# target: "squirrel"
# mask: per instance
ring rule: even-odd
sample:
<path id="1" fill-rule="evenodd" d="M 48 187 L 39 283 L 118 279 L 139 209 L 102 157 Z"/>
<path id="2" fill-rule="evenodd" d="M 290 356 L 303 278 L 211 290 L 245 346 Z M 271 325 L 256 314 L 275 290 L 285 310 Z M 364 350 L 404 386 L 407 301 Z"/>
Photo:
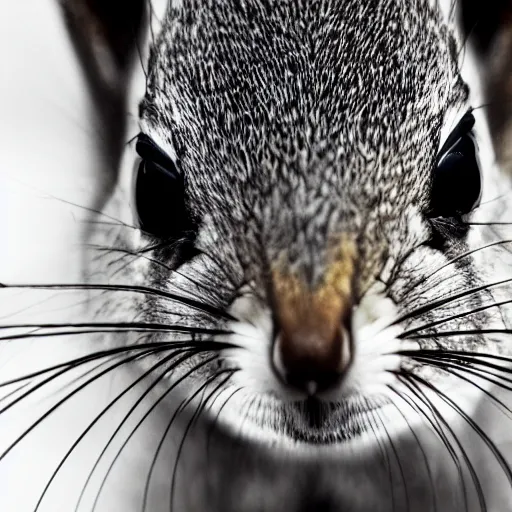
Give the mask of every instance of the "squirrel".
<path id="1" fill-rule="evenodd" d="M 506 263 L 500 275 L 490 259 L 506 259 L 508 238 L 489 229 L 496 204 L 485 189 L 496 167 L 484 117 L 462 69 L 476 14 L 467 3 L 426 0 L 170 0 L 156 33 L 146 28 L 153 12 L 134 1 L 121 22 L 122 4 L 70 0 L 61 3 L 105 122 L 114 170 L 88 228 L 87 245 L 102 256 L 86 258 L 83 283 L 65 286 L 91 293 L 94 323 L 73 323 L 72 328 L 90 330 L 90 357 L 99 352 L 126 358 L 110 365 L 123 375 L 122 397 L 113 399 L 125 408 L 98 445 L 97 459 L 84 483 L 93 499 L 79 493 L 76 510 L 130 510 L 196 512 L 416 511 L 503 510 L 511 495 L 512 470 L 497 442 L 478 425 L 486 398 L 504 406 L 490 385 L 503 385 L 511 355 L 506 307 L 510 299 L 496 295 L 512 283 Z M 138 135 L 124 147 L 124 105 L 129 92 L 130 70 L 141 56 L 145 78 L 138 110 Z M 474 30 L 484 56 L 508 8 L 503 3 L 490 17 L 485 31 Z M 137 37 L 151 39 L 148 58 L 138 54 Z M 125 475 L 114 486 L 113 472 L 127 456 Z M 501 497 L 491 498 L 494 476 L 500 469 Z M 501 120 L 490 125 L 493 138 L 507 123 Z M 469 453 L 489 457 L 477 467 Z M 80 437 L 63 460 L 70 464 Z M 37 504 L 44 510 L 44 492 Z"/>

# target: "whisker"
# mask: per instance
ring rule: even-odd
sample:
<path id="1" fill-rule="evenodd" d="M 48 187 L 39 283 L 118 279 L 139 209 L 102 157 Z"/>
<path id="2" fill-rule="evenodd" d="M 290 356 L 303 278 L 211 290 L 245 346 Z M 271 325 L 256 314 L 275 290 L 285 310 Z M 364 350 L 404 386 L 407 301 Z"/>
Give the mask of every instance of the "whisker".
<path id="1" fill-rule="evenodd" d="M 152 460 L 145 483 L 142 504 L 142 510 L 145 511 L 147 507 L 147 500 L 148 502 L 150 483 L 158 457 L 169 432 L 175 420 L 184 409 L 212 382 L 218 377 L 218 373 L 208 378 L 201 386 L 196 389 L 192 395 L 184 399 L 176 409 L 174 412 L 161 437 Z"/>
<path id="2" fill-rule="evenodd" d="M 491 328 L 489 329 L 466 329 L 446 331 L 440 331 L 433 334 L 423 334 L 411 335 L 403 336 L 409 339 L 427 339 L 435 337 L 448 337 L 468 335 L 474 334 L 478 335 L 497 334 L 512 334 L 512 329 L 500 328 Z M 486 355 L 485 353 L 473 352 L 459 352 L 465 354 L 483 355 L 482 356 Z M 511 359 L 504 356 L 499 356 L 504 358 L 507 360 Z M 450 351 L 454 353 L 460 353 L 456 351 Z M 415 351 L 408 351 L 412 353 Z M 437 350 L 432 352 L 438 352 Z"/>
<path id="3" fill-rule="evenodd" d="M 504 382 L 512 383 L 512 379 L 506 377 L 492 372 L 492 371 L 480 368 L 474 368 L 473 362 L 465 360 L 459 360 L 455 358 L 449 358 L 447 361 L 446 358 L 438 358 L 417 356 L 419 357 L 412 357 L 413 360 L 442 368 L 445 364 L 448 367 L 452 366 L 460 369 L 468 373 L 471 373 L 479 377 L 504 389 L 512 391 L 512 388 L 511 388 L 502 383 Z M 499 381 L 492 380 L 490 376 L 501 380 Z"/>
<path id="4" fill-rule="evenodd" d="M 139 383 L 152 373 L 156 369 L 164 365 L 174 357 L 184 351 L 176 351 L 160 360 L 133 382 L 119 394 L 101 411 L 78 437 L 68 450 L 59 463 L 46 484 L 41 494 L 33 512 L 37 512 L 49 488 L 65 463 L 80 443 L 92 429 L 111 408 Z M 192 356 L 195 352 L 191 350 L 185 350 L 185 352 L 189 352 L 186 356 L 180 359 L 171 366 L 166 372 L 174 368 L 179 364 Z"/>
<path id="5" fill-rule="evenodd" d="M 185 356 L 176 361 L 151 383 L 151 384 L 135 402 L 118 425 L 99 455 L 88 476 L 83 486 L 74 510 L 78 510 L 87 488 L 91 479 L 103 457 L 113 441 L 131 415 L 155 387 L 168 375 L 169 371 L 175 368 L 180 364 L 201 352 L 189 350 L 190 351 L 181 351 L 171 354 L 171 358 L 180 353 L 186 352 Z M 135 433 L 149 415 L 156 407 L 163 397 L 161 397 L 140 420 L 123 443 L 111 463 L 104 478 L 97 495 L 98 497 L 101 492 L 108 476 L 111 470 L 117 461 L 122 452 Z M 216 359 L 216 355 L 195 366 L 193 371 L 195 371 L 200 367 Z M 170 391 L 169 389 L 164 396 L 166 396 Z M 171 388 L 174 388 L 174 384 Z"/>
<path id="6" fill-rule="evenodd" d="M 13 407 L 32 394 L 51 382 L 57 379 L 63 375 L 77 368 L 79 365 L 74 365 L 76 366 L 62 368 L 60 371 L 46 378 L 25 392 L 7 405 L 0 409 L 0 415 Z M 80 363 L 80 365 L 84 364 L 91 361 L 95 360 L 95 358 L 91 358 Z M 163 349 L 156 348 L 154 349 L 149 349 L 148 353 L 149 352 L 157 352 Z M 133 358 L 137 358 L 140 354 L 136 354 Z M 142 353 L 145 354 L 144 350 Z"/>
<path id="7" fill-rule="evenodd" d="M 420 408 L 411 397 L 405 393 L 400 391 L 388 384 L 388 388 L 398 396 L 402 400 L 414 411 L 418 414 L 418 416 L 426 421 L 426 425 L 441 441 L 448 452 L 457 469 L 458 477 L 461 488 L 461 493 L 464 503 L 464 509 L 468 512 L 467 489 L 459 457 L 452 446 L 448 438 L 444 432 L 434 412 L 433 418 L 430 418 L 421 407 Z M 409 389 L 406 383 L 402 382 L 409 390 L 415 394 L 411 389 Z M 432 413 L 432 409 L 427 405 L 427 406 Z M 420 399 L 424 405 L 426 405 L 424 401 Z"/>
<path id="8" fill-rule="evenodd" d="M 434 392 L 448 405 L 459 414 L 475 433 L 483 440 L 500 465 L 508 480 L 512 489 L 512 472 L 507 462 L 501 452 L 489 437 L 468 414 L 463 411 L 457 404 L 436 386 L 415 374 L 410 374 L 410 378 L 425 386 Z"/>
<path id="9" fill-rule="evenodd" d="M 142 229 L 134 225 L 125 224 L 120 221 L 104 221 L 89 219 L 85 219 L 80 221 L 81 223 L 86 224 L 102 226 L 110 226 L 121 227 L 137 231 L 143 232 Z M 137 137 L 136 135 L 133 139 Z"/>
<path id="10" fill-rule="evenodd" d="M 103 211 L 90 207 L 84 206 L 51 194 L 44 192 L 48 197 L 57 201 L 74 207 L 88 212 L 97 214 L 101 216 L 117 223 L 121 226 L 135 229 L 139 230 L 139 228 L 128 224 L 108 214 Z"/>
<path id="11" fill-rule="evenodd" d="M 150 349 L 155 349 L 164 351 L 174 347 L 193 346 L 198 343 L 205 343 L 191 341 L 163 342 L 158 342 L 119 347 L 96 352 L 74 359 L 66 361 L 26 375 L 5 381 L 0 382 L 0 387 L 6 386 L 43 375 L 52 371 L 67 367 L 75 368 L 85 363 L 120 353 Z M 217 342 L 220 344 L 223 342 Z"/>
<path id="12" fill-rule="evenodd" d="M 495 360 L 510 363 L 512 363 L 512 357 L 481 352 L 471 351 L 464 351 L 444 349 L 419 349 L 415 350 L 405 350 L 394 352 L 394 354 L 399 355 L 410 356 L 412 357 L 417 354 L 422 354 L 434 357 L 459 357 L 478 358 Z M 488 366 L 493 367 L 502 371 L 512 373 L 512 369 L 496 365 L 492 365 L 491 363 L 473 359 L 468 359 L 474 364 L 484 364 Z M 436 335 L 431 336 L 437 336 L 437 332 Z"/>
<path id="13" fill-rule="evenodd" d="M 397 405 L 393 401 L 393 405 L 397 411 L 402 417 L 406 423 L 410 432 L 415 440 L 418 447 L 421 453 L 427 473 L 427 475 L 430 485 L 430 489 L 432 490 L 433 502 L 433 509 L 435 512 L 438 510 L 437 503 L 437 496 L 435 490 L 434 481 L 427 455 L 419 438 L 406 416 Z M 395 392 L 401 398 L 400 392 L 394 389 L 389 385 L 388 388 Z"/>
<path id="14" fill-rule="evenodd" d="M 10 284 L 0 283 L 0 288 L 9 289 L 38 289 L 49 290 L 53 289 L 66 290 L 90 290 L 117 291 L 143 294 L 157 297 L 181 304 L 222 319 L 233 321 L 233 317 L 224 311 L 213 306 L 205 304 L 191 298 L 185 297 L 159 289 L 144 286 L 134 285 L 121 285 L 81 283 L 69 284 Z"/>
<path id="15" fill-rule="evenodd" d="M 370 414 L 377 417 L 385 433 L 392 451 L 395 459 L 398 465 L 399 470 L 403 486 L 405 502 L 405 510 L 410 510 L 410 501 L 409 494 L 407 486 L 407 482 L 401 461 L 398 452 L 384 421 L 378 411 L 379 410 L 375 410 Z"/>
<path id="16" fill-rule="evenodd" d="M 207 442 L 206 445 L 206 455 L 208 462 L 210 459 L 211 447 L 211 437 L 217 425 L 220 416 L 224 408 L 231 399 L 238 393 L 244 389 L 244 387 L 240 386 L 233 391 L 224 401 L 217 412 L 217 413 L 211 422 L 206 435 Z M 210 404 L 210 409 L 212 408 L 214 403 L 216 399 Z M 244 416 L 248 415 L 246 413 Z"/>
<path id="17" fill-rule="evenodd" d="M 178 378 L 173 384 L 166 389 L 164 394 L 161 395 L 137 423 L 123 443 L 109 466 L 98 491 L 93 506 L 93 511 L 95 510 L 101 493 L 110 473 L 122 452 L 133 436 L 148 417 L 165 398 L 181 383 L 193 374 L 194 372 L 218 358 L 217 353 L 215 355 L 202 361 L 189 370 L 183 375 Z M 142 401 L 146 393 L 136 401 L 136 402 L 125 416 L 112 435 L 102 451 L 89 476 L 85 485 L 89 482 L 92 475 L 109 446 L 124 424 L 135 409 Z M 77 509 L 85 491 L 85 486 L 84 486 L 77 504 Z M 168 373 L 166 372 L 162 375 L 162 379 Z M 156 387 L 158 380 L 155 384 Z"/>
<path id="18" fill-rule="evenodd" d="M 501 286 L 505 284 L 512 283 L 512 278 L 509 278 L 477 286 L 447 297 L 433 301 L 401 315 L 394 319 L 387 327 L 393 326 L 434 310 L 463 298 L 476 294 L 482 291 Z"/>
<path id="19" fill-rule="evenodd" d="M 18 393 L 30 385 L 30 382 L 25 382 L 27 383 L 22 384 L 11 391 L 7 393 L 0 398 L 0 403 L 1 403 L 11 398 Z"/>
<path id="20" fill-rule="evenodd" d="M 474 212 L 481 208 L 482 207 L 494 202 L 499 201 L 506 198 L 508 199 L 507 197 L 512 191 L 512 189 L 510 189 L 506 192 L 498 195 L 486 201 L 480 202 L 480 204 L 472 211 Z M 476 109 L 482 108 L 482 106 L 480 107 L 476 107 L 472 110 L 478 110 Z M 496 163 L 496 159 L 494 159 L 495 164 Z"/>
<path id="21" fill-rule="evenodd" d="M 512 299 L 507 299 L 509 300 L 505 300 L 488 304 L 466 311 L 446 317 L 436 321 L 433 321 L 423 325 L 403 331 L 400 335 L 401 338 L 408 338 L 411 334 L 440 325 L 441 325 L 450 321 L 466 317 L 470 315 L 484 311 L 493 308 L 498 307 L 512 303 Z"/>
<path id="22" fill-rule="evenodd" d="M 47 412 L 42 415 L 0 454 L 0 461 L 4 459 L 23 439 L 56 410 L 69 399 L 84 389 L 90 384 L 113 370 L 122 366 L 123 365 L 146 356 L 153 353 L 154 349 L 128 357 L 108 367 L 107 369 L 103 370 L 98 374 L 87 380 L 51 407 Z M 6 409 L 4 408 L 0 413 L 0 414 Z"/>
<path id="23" fill-rule="evenodd" d="M 391 495 L 391 507 L 394 512 L 396 509 L 396 500 L 392 468 L 390 458 L 387 447 L 384 443 L 382 443 L 377 434 L 378 425 L 374 425 L 374 421 L 376 423 L 375 415 L 372 411 L 369 415 L 369 425 L 376 440 L 379 447 L 379 450 L 384 459 L 386 466 L 388 470 L 389 484 Z"/>
<path id="24" fill-rule="evenodd" d="M 231 332 L 223 329 L 213 329 L 209 328 L 193 327 L 182 325 L 170 325 L 162 323 L 132 322 L 81 322 L 79 323 L 44 323 L 22 324 L 12 324 L 0 325 L 0 330 L 21 329 L 53 329 L 74 328 L 78 329 L 85 328 L 98 328 L 87 333 L 102 332 L 110 332 L 111 328 L 116 331 L 123 332 L 127 331 L 132 332 L 172 332 L 183 333 L 206 334 L 216 335 L 223 334 L 231 334 Z M 28 336 L 39 333 L 29 333 Z M 69 331 L 72 334 L 77 331 Z"/>
<path id="25" fill-rule="evenodd" d="M 490 221 L 488 222 L 464 222 L 463 225 L 470 226 L 488 226 L 501 225 L 505 225 L 507 226 L 512 225 L 512 222 L 496 221 Z"/>
<path id="26" fill-rule="evenodd" d="M 3 320 L 20 314 L 29 311 L 34 308 L 43 304 L 50 301 L 58 296 L 58 294 L 53 294 L 49 297 L 47 297 L 41 300 L 39 300 L 29 305 L 19 309 L 0 316 L 0 320 Z M 24 292 L 19 292 L 22 293 Z"/>
<path id="27" fill-rule="evenodd" d="M 156 265 L 172 274 L 176 274 L 190 282 L 195 286 L 210 293 L 214 290 L 204 283 L 202 283 L 183 273 L 167 265 L 163 262 L 154 258 L 149 257 L 141 251 L 136 251 L 120 248 L 105 246 L 94 244 L 88 244 L 86 245 L 100 251 L 113 252 L 119 252 L 123 253 L 127 256 L 133 256 L 137 258 L 141 258 Z"/>
<path id="28" fill-rule="evenodd" d="M 211 378 L 207 381 L 208 385 L 212 383 L 221 375 L 228 372 L 228 376 L 217 385 L 200 404 L 189 421 L 186 427 L 181 440 L 174 460 L 174 464 L 171 481 L 169 501 L 170 501 L 170 510 L 173 510 L 174 496 L 177 471 L 180 458 L 186 438 L 191 428 L 195 423 L 198 418 L 211 398 L 230 380 L 232 376 L 237 370 L 226 369 L 218 372 Z"/>
<path id="29" fill-rule="evenodd" d="M 478 496 L 481 511 L 486 512 L 487 508 L 485 497 L 481 484 L 473 465 L 469 458 L 460 441 L 453 430 L 443 416 L 417 384 L 411 380 L 410 375 L 403 372 L 396 372 L 395 374 L 401 383 L 406 386 L 408 390 L 429 409 L 433 416 L 432 418 L 424 412 L 422 408 L 417 409 L 431 425 L 438 434 L 444 445 L 447 449 L 451 457 L 457 468 L 463 492 L 462 493 L 466 512 L 468 509 L 468 502 L 467 489 L 461 463 L 457 453 L 448 438 L 444 432 L 443 427 L 447 430 L 459 449 L 466 466 L 470 474 L 473 484 Z"/>
<path id="30" fill-rule="evenodd" d="M 437 268 L 429 274 L 413 284 L 412 286 L 408 288 L 405 294 L 406 295 L 416 289 L 423 284 L 427 282 L 435 275 L 439 272 L 463 259 L 480 251 L 497 246 L 504 245 L 512 243 L 512 239 L 507 239 L 505 240 L 495 241 L 480 247 L 466 251 L 454 257 L 447 262 Z M 422 291 L 423 295 L 437 286 L 438 285 L 433 285 L 433 286 Z M 449 279 L 453 276 L 451 276 L 446 279 Z"/>
<path id="31" fill-rule="evenodd" d="M 500 411 L 510 419 L 511 419 L 512 410 L 502 401 L 493 395 L 487 390 L 472 380 L 459 373 L 459 371 L 473 375 L 483 380 L 507 390 L 512 391 L 512 388 L 492 379 L 484 374 L 489 374 L 494 376 L 491 372 L 487 372 L 479 369 L 477 370 L 469 368 L 466 366 L 450 362 L 432 361 L 427 358 L 419 358 L 416 360 L 444 370 L 448 373 L 457 377 L 469 383 L 481 391 L 493 401 L 504 409 Z M 512 382 L 511 380 L 507 379 L 507 381 Z"/>

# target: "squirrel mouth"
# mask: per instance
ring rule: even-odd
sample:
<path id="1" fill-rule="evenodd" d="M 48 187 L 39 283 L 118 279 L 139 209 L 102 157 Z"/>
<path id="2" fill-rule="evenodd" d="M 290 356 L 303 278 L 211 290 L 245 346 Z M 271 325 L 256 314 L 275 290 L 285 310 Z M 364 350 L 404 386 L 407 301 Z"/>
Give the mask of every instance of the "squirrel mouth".
<path id="1" fill-rule="evenodd" d="M 356 439 L 367 432 L 376 428 L 380 421 L 377 417 L 381 408 L 390 404 L 389 397 L 378 395 L 367 397 L 360 395 L 355 395 L 341 402 L 329 402 L 313 396 L 295 402 L 284 402 L 274 397 L 270 396 L 258 401 L 258 407 L 243 407 L 243 403 L 233 404 L 233 415 L 229 413 L 230 419 L 224 417 L 225 421 L 221 421 L 228 430 L 237 423 L 237 417 L 244 416 L 243 427 L 232 430 L 238 435 L 249 440 L 254 440 L 292 444 L 302 443 L 314 446 L 342 444 Z"/>
<path id="2" fill-rule="evenodd" d="M 313 429 L 321 429 L 328 421 L 329 415 L 333 406 L 332 404 L 326 404 L 314 397 L 308 397 L 304 402 L 297 402 L 293 404 L 299 413 L 299 414 L 303 415 L 305 422 Z"/>
<path id="3" fill-rule="evenodd" d="M 383 397 L 366 398 L 356 397 L 341 403 L 326 402 L 314 397 L 308 397 L 305 401 L 292 403 L 297 414 L 290 416 L 285 429 L 289 437 L 296 441 L 314 444 L 326 444 L 347 442 L 370 430 L 375 422 L 374 413 L 383 406 L 389 404 L 389 400 Z"/>

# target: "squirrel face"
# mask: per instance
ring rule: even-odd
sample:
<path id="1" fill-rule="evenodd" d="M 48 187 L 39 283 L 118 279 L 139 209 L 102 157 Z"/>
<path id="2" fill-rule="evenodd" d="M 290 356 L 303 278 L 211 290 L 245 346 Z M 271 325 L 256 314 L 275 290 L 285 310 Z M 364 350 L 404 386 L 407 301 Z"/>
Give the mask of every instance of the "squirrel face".
<path id="1" fill-rule="evenodd" d="M 33 510 L 148 510 L 243 512 L 509 510 L 512 471 L 500 451 L 507 439 L 486 432 L 504 423 L 491 406 L 509 407 L 494 386 L 509 393 L 511 353 L 509 339 L 510 267 L 505 194 L 492 192 L 489 174 L 499 171 L 485 143 L 484 111 L 463 68 L 467 48 L 453 14 L 460 4 L 470 28 L 481 12 L 453 0 L 171 0 L 157 38 L 153 37 L 139 119 L 140 132 L 127 147 L 119 176 L 115 171 L 122 144 L 130 55 L 139 43 L 132 38 L 143 26 L 145 0 L 130 2 L 119 16 L 119 2 L 69 0 L 61 3 L 99 115 L 101 130 L 97 147 L 101 169 L 120 179 L 92 180 L 99 193 L 88 221 L 84 281 L 40 284 L 0 283 L 6 293 L 35 292 L 2 328 L 5 348 L 14 348 L 13 368 L 23 361 L 22 376 L 2 379 L 3 438 L 0 458 L 8 472 L 0 496 L 6 510 L 30 503 Z M 494 7 L 493 18 L 478 29 L 482 53 L 494 43 L 488 29 L 506 7 Z M 489 127 L 493 136 L 506 126 L 505 109 Z M 53 301 L 55 292 L 64 295 L 63 309 L 40 299 L 39 292 Z M 494 73 L 487 90 L 505 90 L 508 76 L 496 83 Z M 25 338 L 32 361 L 15 344 Z"/>
<path id="2" fill-rule="evenodd" d="M 146 94 L 140 106 L 142 132 L 137 148 L 142 159 L 137 186 L 137 214 L 143 227 L 174 247 L 163 251 L 173 270 L 191 272 L 199 287 L 208 287 L 214 305 L 237 318 L 232 329 L 255 324 L 257 341 L 249 347 L 234 334 L 229 339 L 237 349 L 224 351 L 222 357 L 238 371 L 235 380 L 288 402 L 323 393 L 324 399 L 339 401 L 365 388 L 364 378 L 358 375 L 361 333 L 382 316 L 405 313 L 422 294 L 416 287 L 442 260 L 447 262 L 455 247 L 464 246 L 468 229 L 464 219 L 480 198 L 480 177 L 470 111 L 456 127 L 447 142 L 441 131 L 450 112 L 461 118 L 468 109 L 468 88 L 460 76 L 457 42 L 438 9 L 420 0 L 412 7 L 393 2 L 365 6 L 355 0 L 344 2 L 183 2 L 172 4 L 150 58 Z M 388 346 L 375 343 L 370 352 L 377 358 L 401 345 L 392 335 Z M 465 284 L 472 272 L 466 264 L 452 282 Z M 243 351 L 258 356 L 261 367 L 245 366 Z M 174 277 L 161 273 L 161 284 L 172 282 Z M 399 370 L 395 357 L 386 370 Z M 424 312 L 423 321 L 438 314 Z M 459 154 L 462 163 L 453 162 L 453 154 Z M 372 386 L 380 376 L 370 376 Z"/>
<path id="3" fill-rule="evenodd" d="M 129 266 L 113 252 L 108 274 L 154 291 L 131 302 L 110 293 L 107 311 L 132 311 L 148 325 L 167 325 L 172 334 L 147 333 L 142 340 L 173 342 L 197 352 L 166 376 L 173 399 L 198 400 L 191 390 L 216 388 L 218 396 L 200 421 L 213 422 L 220 435 L 288 447 L 298 443 L 346 446 L 375 428 L 373 414 L 393 410 L 393 430 L 408 429 L 396 408 L 397 392 L 412 393 L 408 379 L 421 379 L 447 390 L 455 377 L 415 356 L 437 348 L 467 352 L 499 350 L 499 342 L 481 333 L 489 318 L 489 289 L 481 282 L 471 239 L 470 217 L 479 204 L 482 186 L 475 120 L 468 86 L 460 70 L 461 41 L 453 25 L 432 2 L 417 0 L 411 5 L 385 1 L 364 5 L 356 0 L 342 2 L 218 2 L 172 1 L 150 54 L 145 93 L 139 107 L 140 133 L 124 177 L 124 193 L 132 187 L 132 219 L 141 229 L 96 229 L 96 240 L 105 235 L 128 255 L 137 255 Z M 145 368 L 160 357 L 146 356 L 140 364 Z M 111 204 L 129 204 L 125 197 L 116 197 Z"/>

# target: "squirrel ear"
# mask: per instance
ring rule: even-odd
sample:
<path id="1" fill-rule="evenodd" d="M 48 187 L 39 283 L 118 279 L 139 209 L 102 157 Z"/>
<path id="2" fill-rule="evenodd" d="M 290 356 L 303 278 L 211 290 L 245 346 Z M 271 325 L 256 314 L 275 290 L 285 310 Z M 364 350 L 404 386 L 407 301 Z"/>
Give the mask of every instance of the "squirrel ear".
<path id="1" fill-rule="evenodd" d="M 141 34 L 145 16 L 145 0 L 60 0 L 71 36 L 90 80 L 94 80 L 98 86 L 110 89 L 115 89 L 126 84 L 126 76 L 131 70 L 134 55 L 140 42 Z"/>
<path id="2" fill-rule="evenodd" d="M 484 6 L 482 2 L 471 0 L 461 0 L 462 22 L 464 31 L 473 41 L 478 52 L 484 53 L 488 52 L 498 39 L 505 33 L 510 31 L 512 23 L 512 0 L 494 0 Z"/>
<path id="3" fill-rule="evenodd" d="M 488 119 L 498 159 L 503 167 L 512 175 L 512 146 L 510 142 L 512 138 L 512 0 L 494 0 L 487 2 L 471 0 L 461 0 L 461 19 L 463 28 L 470 43 L 476 51 L 476 56 L 485 93 L 485 100 L 488 105 Z"/>
<path id="4" fill-rule="evenodd" d="M 59 0 L 70 37 L 83 71 L 85 84 L 89 89 L 101 130 L 101 153 L 104 157 L 105 194 L 108 195 L 116 180 L 120 158 L 123 148 L 124 134 L 126 126 L 126 105 L 132 73 L 140 63 L 137 53 L 142 45 L 144 33 L 147 26 L 146 5 L 148 0 Z"/>

